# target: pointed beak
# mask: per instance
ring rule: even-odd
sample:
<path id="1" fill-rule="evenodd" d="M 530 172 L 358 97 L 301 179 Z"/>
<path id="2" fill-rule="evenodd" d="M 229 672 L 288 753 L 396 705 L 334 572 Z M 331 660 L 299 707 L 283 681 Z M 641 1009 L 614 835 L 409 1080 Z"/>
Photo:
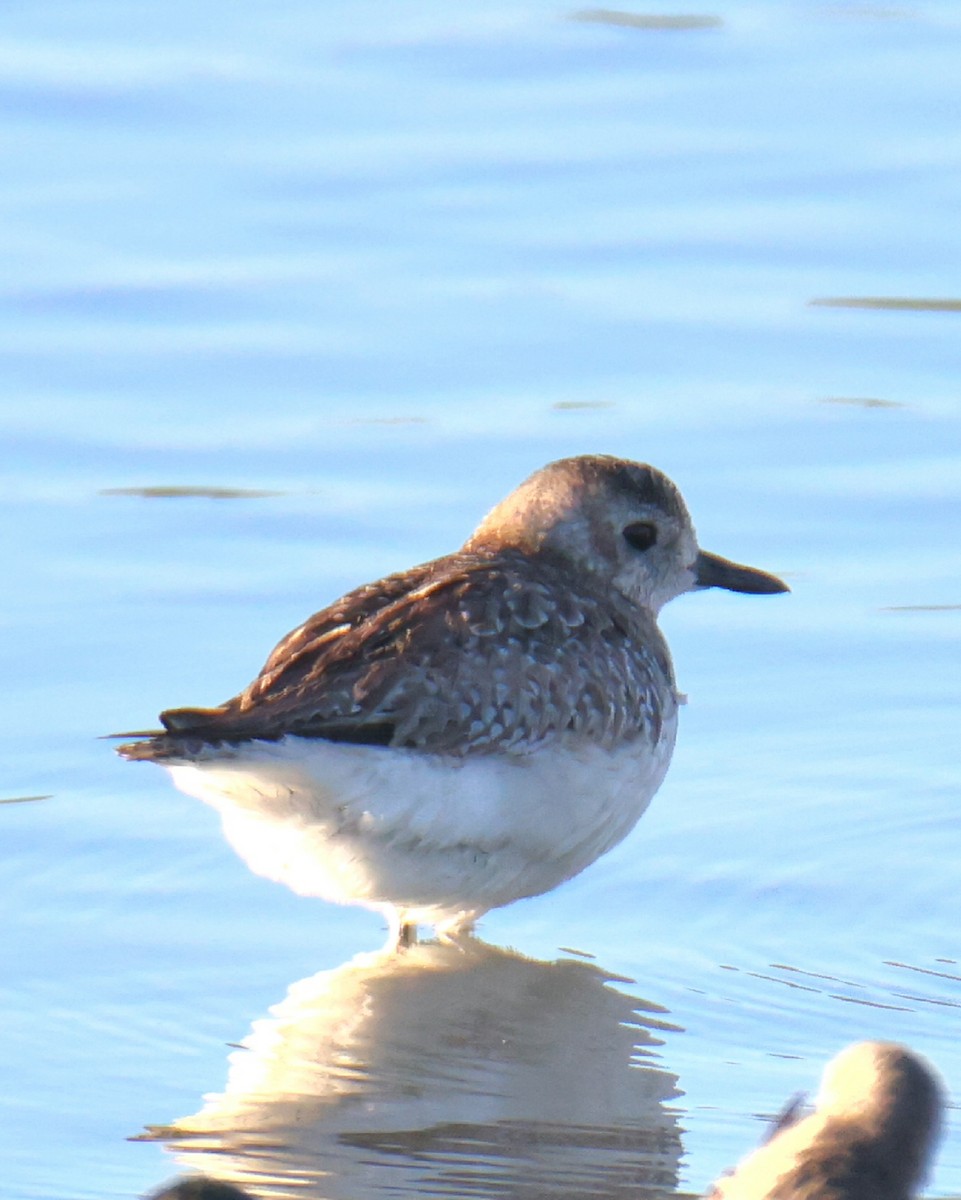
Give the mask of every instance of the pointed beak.
<path id="1" fill-rule="evenodd" d="M 790 591 L 789 587 L 781 580 L 773 575 L 754 568 L 732 562 L 719 556 L 706 552 L 700 551 L 694 564 L 696 586 L 701 588 L 718 587 L 737 592 L 755 594 L 776 594 Z"/>

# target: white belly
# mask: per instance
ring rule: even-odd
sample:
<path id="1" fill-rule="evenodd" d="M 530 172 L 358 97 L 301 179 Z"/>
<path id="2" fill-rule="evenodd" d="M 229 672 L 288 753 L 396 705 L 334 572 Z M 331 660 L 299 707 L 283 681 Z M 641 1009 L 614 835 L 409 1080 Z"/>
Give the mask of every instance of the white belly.
<path id="1" fill-rule="evenodd" d="M 278 742 L 253 742 L 236 751 L 216 750 L 203 760 L 169 767 L 178 788 L 215 806 L 222 814 L 225 835 L 251 869 L 306 895 L 399 912 L 401 920 L 451 927 L 467 924 L 486 910 L 547 890 L 572 877 L 624 838 L 646 809 L 670 762 L 677 721 L 672 714 L 654 751 L 643 741 L 611 751 L 593 747 L 542 749 L 528 755 L 473 755 L 457 758 L 389 748 L 342 744 L 288 736 Z"/>

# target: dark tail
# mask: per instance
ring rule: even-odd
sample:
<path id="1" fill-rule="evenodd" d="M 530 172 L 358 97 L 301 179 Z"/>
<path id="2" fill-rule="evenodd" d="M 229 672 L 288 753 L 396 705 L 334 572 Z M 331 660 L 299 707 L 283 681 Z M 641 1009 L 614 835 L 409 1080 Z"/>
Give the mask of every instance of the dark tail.
<path id="1" fill-rule="evenodd" d="M 143 740 L 126 743 L 117 748 L 117 754 L 130 761 L 148 761 L 164 763 L 175 761 L 190 761 L 202 755 L 205 748 L 221 744 L 224 738 L 214 733 L 217 722 L 224 716 L 226 706 L 216 708 L 185 708 L 168 710 L 160 714 L 163 730 L 137 731 L 107 735 L 111 738 L 138 738 Z"/>

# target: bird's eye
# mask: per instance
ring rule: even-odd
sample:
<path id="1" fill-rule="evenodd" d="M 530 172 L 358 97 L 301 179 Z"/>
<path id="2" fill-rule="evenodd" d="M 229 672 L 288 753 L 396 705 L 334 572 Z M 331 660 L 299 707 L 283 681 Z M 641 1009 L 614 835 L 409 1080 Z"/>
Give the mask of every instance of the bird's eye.
<path id="1" fill-rule="evenodd" d="M 622 532 L 625 539 L 632 548 L 639 551 L 646 551 L 657 542 L 657 526 L 650 522 L 637 522 L 624 527 Z"/>

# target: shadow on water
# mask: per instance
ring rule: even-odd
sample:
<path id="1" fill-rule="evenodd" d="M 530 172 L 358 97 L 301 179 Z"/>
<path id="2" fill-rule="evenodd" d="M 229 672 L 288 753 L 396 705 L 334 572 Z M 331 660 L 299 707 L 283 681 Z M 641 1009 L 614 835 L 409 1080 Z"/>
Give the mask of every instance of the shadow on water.
<path id="1" fill-rule="evenodd" d="M 165 1126 L 152 1126 L 136 1140 L 163 1141 L 182 1167 L 203 1171 L 271 1197 L 494 1196 L 659 1197 L 675 1193 L 682 1150 L 676 1109 L 677 1079 L 659 1063 L 660 1031 L 679 1029 L 663 1020 L 661 1006 L 637 999 L 612 985 L 624 982 L 581 960 L 544 962 L 469 939 L 456 943 L 426 942 L 406 950 L 359 954 L 342 966 L 296 982 L 268 1017 L 255 1021 L 243 1045 L 232 1054 L 226 1089 L 207 1098 L 200 1112 Z"/>

